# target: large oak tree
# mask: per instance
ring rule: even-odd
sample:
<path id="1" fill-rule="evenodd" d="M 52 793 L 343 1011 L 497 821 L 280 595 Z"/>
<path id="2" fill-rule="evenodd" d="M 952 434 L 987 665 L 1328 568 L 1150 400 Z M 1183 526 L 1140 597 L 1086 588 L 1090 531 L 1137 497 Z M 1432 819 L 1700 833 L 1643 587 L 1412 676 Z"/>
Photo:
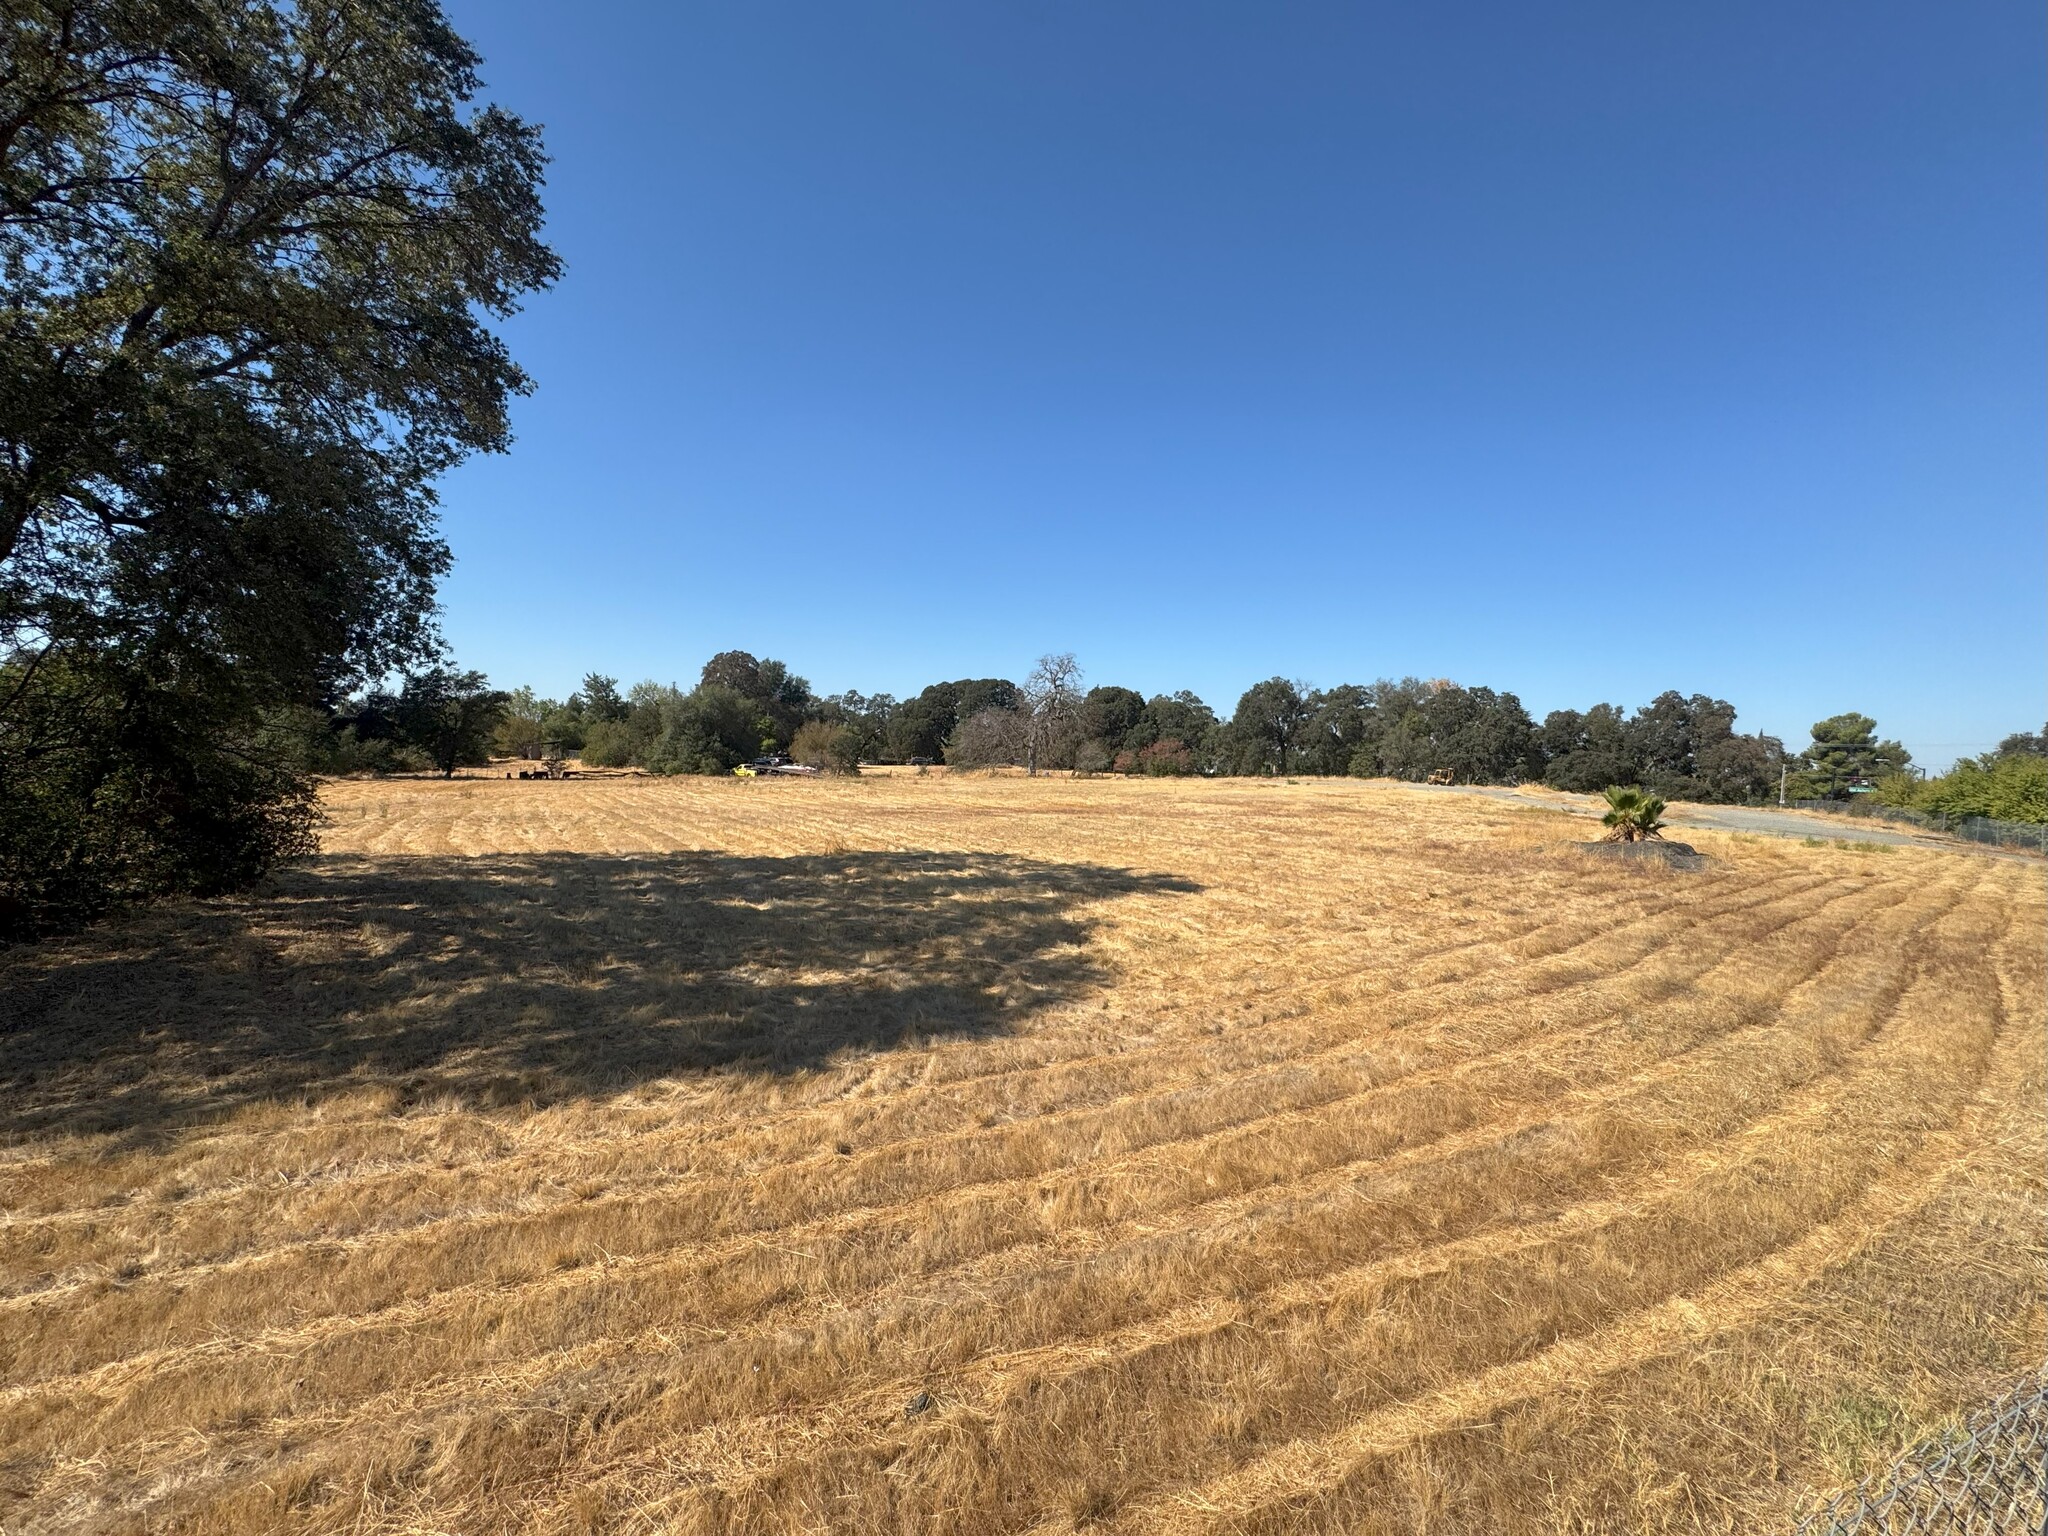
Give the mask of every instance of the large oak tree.
<path id="1" fill-rule="evenodd" d="M 0 819 L 0 929 L 90 908 L 98 885 L 202 889 L 235 881 L 305 840 L 306 787 L 262 729 L 283 708 L 311 705 L 432 651 L 433 584 L 449 561 L 435 527 L 434 479 L 469 454 L 506 447 L 508 402 L 529 384 L 491 327 L 560 270 L 541 234 L 539 131 L 496 106 L 475 106 L 477 57 L 430 0 L 17 0 L 0 9 L 0 773 L 16 791 Z"/>

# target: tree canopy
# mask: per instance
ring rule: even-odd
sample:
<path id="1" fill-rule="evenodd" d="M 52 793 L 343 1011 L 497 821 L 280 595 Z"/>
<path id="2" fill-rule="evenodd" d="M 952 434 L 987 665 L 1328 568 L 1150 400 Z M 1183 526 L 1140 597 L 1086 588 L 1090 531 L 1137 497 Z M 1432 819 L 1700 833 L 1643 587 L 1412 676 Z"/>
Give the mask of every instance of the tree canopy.
<path id="1" fill-rule="evenodd" d="M 933 684 L 895 709 L 887 727 L 887 749 L 900 761 L 922 760 L 933 763 L 942 759 L 946 744 L 960 722 L 988 708 L 1015 709 L 1023 702 L 1018 685 L 1006 679 L 984 678 Z"/>
<path id="2" fill-rule="evenodd" d="M 1277 676 L 1253 685 L 1240 698 L 1231 722 L 1252 753 L 1252 761 L 1270 764 L 1271 770 L 1285 776 L 1289 769 L 1290 754 L 1312 713 L 1299 685 Z"/>
<path id="3" fill-rule="evenodd" d="M 457 767 L 487 763 L 493 735 L 507 714 L 508 694 L 492 689 L 482 673 L 437 666 L 407 678 L 402 692 L 382 709 L 392 721 L 399 739 L 423 751 L 444 777 L 451 777 Z"/>
<path id="4" fill-rule="evenodd" d="M 1812 741 L 1799 757 L 1799 782 L 1793 787 L 1794 798 L 1817 798 L 1843 795 L 1848 789 L 1873 786 L 1879 778 L 1904 771 L 1911 764 L 1911 756 L 1897 741 L 1879 741 L 1874 718 L 1849 711 L 1814 723 L 1811 729 Z"/>
<path id="5" fill-rule="evenodd" d="M 0 20 L 0 779 L 43 810 L 1 826 L 0 871 L 45 856 L 92 868 L 62 802 L 77 796 L 159 889 L 200 889 L 202 868 L 256 867 L 297 842 L 307 786 L 266 723 L 277 711 L 330 704 L 349 687 L 433 657 L 433 587 L 449 561 L 435 526 L 433 480 L 468 455 L 507 446 L 509 399 L 530 387 L 491 327 L 560 271 L 541 235 L 539 132 L 497 106 L 475 106 L 478 58 L 430 0 L 187 0 L 174 6 L 110 0 L 40 0 Z M 214 823 L 151 810 L 202 782 L 223 797 Z M 248 858 L 186 846 L 234 827 Z M 74 915 L 96 904 L 83 876 L 62 905 Z M 54 907 L 23 884 L 10 899 L 22 912 Z"/>

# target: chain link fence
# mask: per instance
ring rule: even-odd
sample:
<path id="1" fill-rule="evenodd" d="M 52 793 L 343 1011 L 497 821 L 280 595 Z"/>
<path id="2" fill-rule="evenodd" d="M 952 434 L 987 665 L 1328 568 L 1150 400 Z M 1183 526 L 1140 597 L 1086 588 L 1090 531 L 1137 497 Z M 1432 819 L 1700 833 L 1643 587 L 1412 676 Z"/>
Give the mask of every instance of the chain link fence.
<path id="1" fill-rule="evenodd" d="M 1925 1443 L 1888 1468 L 1831 1501 L 1799 1524 L 1797 1536 L 2030 1536 L 2048 1533 L 2048 1370 L 1967 1417 L 1957 1431 Z"/>
<path id="2" fill-rule="evenodd" d="M 2048 824 L 2010 822 L 1982 817 L 1957 817 L 1871 803 L 1866 796 L 1845 800 L 1796 800 L 1788 802 L 1789 808 L 1868 818 L 1913 826 L 1958 838 L 1996 846 L 2048 853 Z"/>

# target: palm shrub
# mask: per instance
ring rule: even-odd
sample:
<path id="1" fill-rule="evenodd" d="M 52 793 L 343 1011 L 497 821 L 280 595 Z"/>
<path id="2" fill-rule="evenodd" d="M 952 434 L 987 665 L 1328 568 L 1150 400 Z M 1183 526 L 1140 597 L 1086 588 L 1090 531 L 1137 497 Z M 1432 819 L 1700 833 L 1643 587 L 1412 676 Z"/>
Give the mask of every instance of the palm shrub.
<path id="1" fill-rule="evenodd" d="M 1608 829 L 1606 841 L 1630 842 L 1661 838 L 1666 802 L 1659 796 L 1632 786 L 1609 786 L 1604 793 L 1609 809 L 1602 819 Z"/>

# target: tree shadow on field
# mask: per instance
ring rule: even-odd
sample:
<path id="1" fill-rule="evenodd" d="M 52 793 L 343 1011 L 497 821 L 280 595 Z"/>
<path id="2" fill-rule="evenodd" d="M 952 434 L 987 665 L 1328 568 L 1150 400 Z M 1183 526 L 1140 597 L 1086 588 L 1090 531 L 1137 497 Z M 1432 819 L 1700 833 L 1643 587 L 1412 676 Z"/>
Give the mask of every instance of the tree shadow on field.
<path id="1" fill-rule="evenodd" d="M 721 1070 L 775 1075 L 818 1066 L 841 1051 L 884 1048 L 935 1036 L 992 1036 L 1110 979 L 1087 945 L 1095 920 L 1082 908 L 1109 898 L 1201 889 L 1183 878 L 987 854 L 859 852 L 805 857 L 523 855 L 437 858 L 325 856 L 281 874 L 264 895 L 174 906 L 0 958 L 0 1140 L 55 1133 L 117 1133 L 136 1142 L 258 1102 L 389 1086 L 403 1103 L 441 1096 L 476 1104 L 547 1103 L 669 1076 Z"/>

